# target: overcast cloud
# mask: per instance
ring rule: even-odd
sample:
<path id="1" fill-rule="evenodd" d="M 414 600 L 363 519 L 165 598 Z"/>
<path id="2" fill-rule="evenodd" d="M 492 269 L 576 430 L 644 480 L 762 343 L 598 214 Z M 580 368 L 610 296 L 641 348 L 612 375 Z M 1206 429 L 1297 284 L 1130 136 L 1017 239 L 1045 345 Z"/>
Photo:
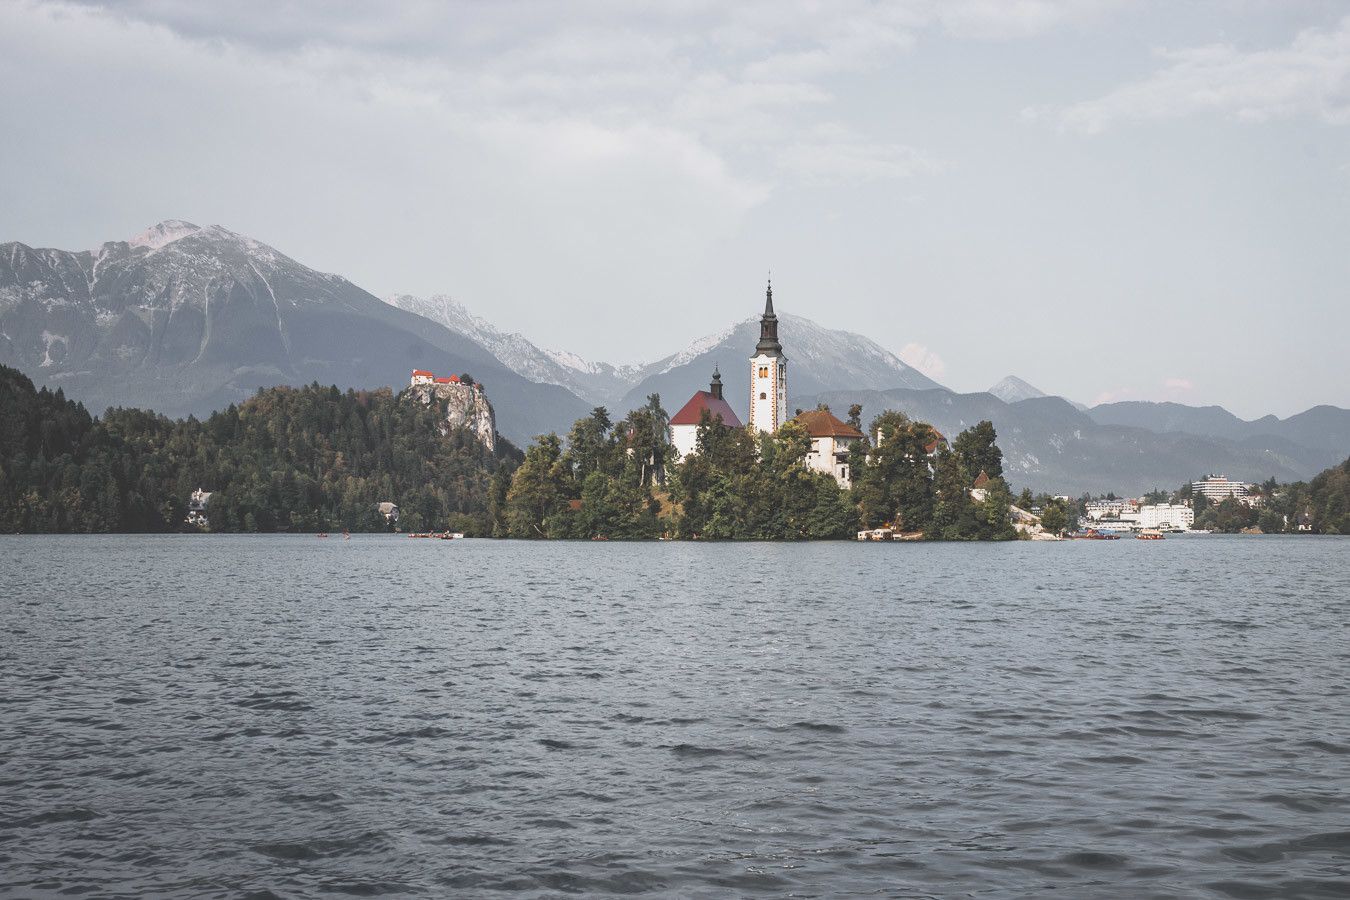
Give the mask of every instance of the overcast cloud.
<path id="1" fill-rule="evenodd" d="M 754 311 L 771 266 L 781 309 L 869 335 L 959 390 L 981 390 L 1008 373 L 1080 401 L 1109 396 L 1224 404 L 1242 415 L 1288 414 L 1321 402 L 1350 406 L 1345 334 L 1350 334 L 1350 16 L 1335 2 L 1150 3 L 951 0 L 852 2 L 498 4 L 235 2 L 54 3 L 0 0 L 1 239 L 73 249 L 128 236 L 165 217 L 223 224 L 378 293 L 451 293 L 477 314 L 540 343 L 615 362 L 650 361 Z"/>

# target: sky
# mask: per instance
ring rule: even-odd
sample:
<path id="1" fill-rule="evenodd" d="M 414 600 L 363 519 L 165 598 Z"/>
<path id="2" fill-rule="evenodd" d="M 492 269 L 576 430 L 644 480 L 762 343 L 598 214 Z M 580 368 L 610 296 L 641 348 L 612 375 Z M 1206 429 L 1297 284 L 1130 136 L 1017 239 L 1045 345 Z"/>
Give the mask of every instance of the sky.
<path id="1" fill-rule="evenodd" d="M 1223 405 L 1241 416 L 1288 415 L 1320 403 L 1350 406 L 1350 2 L 1325 0 L 1137 0 L 898 0 L 894 3 L 688 0 L 473 3 L 138 0 L 81 3 L 0 0 L 0 240 L 75 250 L 129 237 L 166 218 L 226 226 L 377 293 L 449 294 L 492 323 L 544 345 L 615 363 L 649 362 L 760 310 L 765 276 L 772 269 L 777 309 L 867 335 L 955 391 L 983 390 L 1008 373 L 1080 402 L 1140 399 Z"/>

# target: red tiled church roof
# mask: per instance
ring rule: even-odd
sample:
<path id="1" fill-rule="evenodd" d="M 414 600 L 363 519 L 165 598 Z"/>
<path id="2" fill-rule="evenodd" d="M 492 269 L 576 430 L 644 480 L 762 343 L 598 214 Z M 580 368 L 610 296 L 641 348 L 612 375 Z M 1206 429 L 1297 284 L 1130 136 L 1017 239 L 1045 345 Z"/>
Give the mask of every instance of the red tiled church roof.
<path id="1" fill-rule="evenodd" d="M 713 418 L 720 416 L 725 427 L 742 428 L 742 423 L 731 407 L 724 399 L 718 398 L 708 391 L 698 391 L 691 398 L 670 420 L 669 425 L 699 425 L 702 411 L 706 408 Z"/>
<path id="2" fill-rule="evenodd" d="M 412 371 L 412 375 L 415 376 L 434 377 L 434 373 L 425 370 L 415 369 Z"/>
<path id="3" fill-rule="evenodd" d="M 977 477 L 974 482 L 974 487 L 979 488 L 985 487 L 991 480 L 986 471 L 981 469 Z"/>
<path id="4" fill-rule="evenodd" d="M 827 410 L 811 410 L 799 414 L 793 419 L 805 427 L 811 437 L 815 438 L 832 437 L 855 438 L 863 438 L 862 433 L 857 429 L 840 420 Z"/>

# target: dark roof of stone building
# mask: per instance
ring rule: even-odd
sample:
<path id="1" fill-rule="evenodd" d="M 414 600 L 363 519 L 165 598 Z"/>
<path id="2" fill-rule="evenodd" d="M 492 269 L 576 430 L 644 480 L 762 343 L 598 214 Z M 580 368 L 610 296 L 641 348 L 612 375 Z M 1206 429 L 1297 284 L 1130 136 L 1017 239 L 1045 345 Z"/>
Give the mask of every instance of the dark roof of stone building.
<path id="1" fill-rule="evenodd" d="M 715 397 L 710 391 L 698 391 L 690 399 L 670 420 L 670 425 L 699 425 L 702 411 L 706 409 L 715 418 L 720 415 L 725 427 L 742 427 L 742 423 L 725 399 Z"/>
<path id="2" fill-rule="evenodd" d="M 830 437 L 863 438 L 863 434 L 859 430 L 840 420 L 827 410 L 812 410 L 800 413 L 793 419 L 805 427 L 809 435 L 814 438 Z"/>

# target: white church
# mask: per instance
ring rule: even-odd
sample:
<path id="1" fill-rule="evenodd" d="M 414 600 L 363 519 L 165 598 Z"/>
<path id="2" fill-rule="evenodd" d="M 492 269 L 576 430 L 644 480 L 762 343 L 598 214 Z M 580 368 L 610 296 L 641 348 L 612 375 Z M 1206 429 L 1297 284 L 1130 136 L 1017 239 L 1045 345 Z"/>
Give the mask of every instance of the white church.
<path id="1" fill-rule="evenodd" d="M 723 395 L 720 373 L 715 369 L 709 391 L 698 391 L 670 420 L 670 439 L 679 459 L 696 451 L 698 425 L 705 409 L 726 428 L 747 427 L 754 432 L 775 433 L 787 420 L 787 360 L 778 336 L 778 319 L 774 311 L 771 282 L 766 289 L 765 309 L 761 317 L 760 338 L 750 359 L 749 419 L 745 427 Z M 833 476 L 842 487 L 850 484 L 848 457 L 853 445 L 865 437 L 859 430 L 840 420 L 827 410 L 814 410 L 797 415 L 796 420 L 806 429 L 811 439 L 811 449 L 806 459 L 810 467 Z"/>

